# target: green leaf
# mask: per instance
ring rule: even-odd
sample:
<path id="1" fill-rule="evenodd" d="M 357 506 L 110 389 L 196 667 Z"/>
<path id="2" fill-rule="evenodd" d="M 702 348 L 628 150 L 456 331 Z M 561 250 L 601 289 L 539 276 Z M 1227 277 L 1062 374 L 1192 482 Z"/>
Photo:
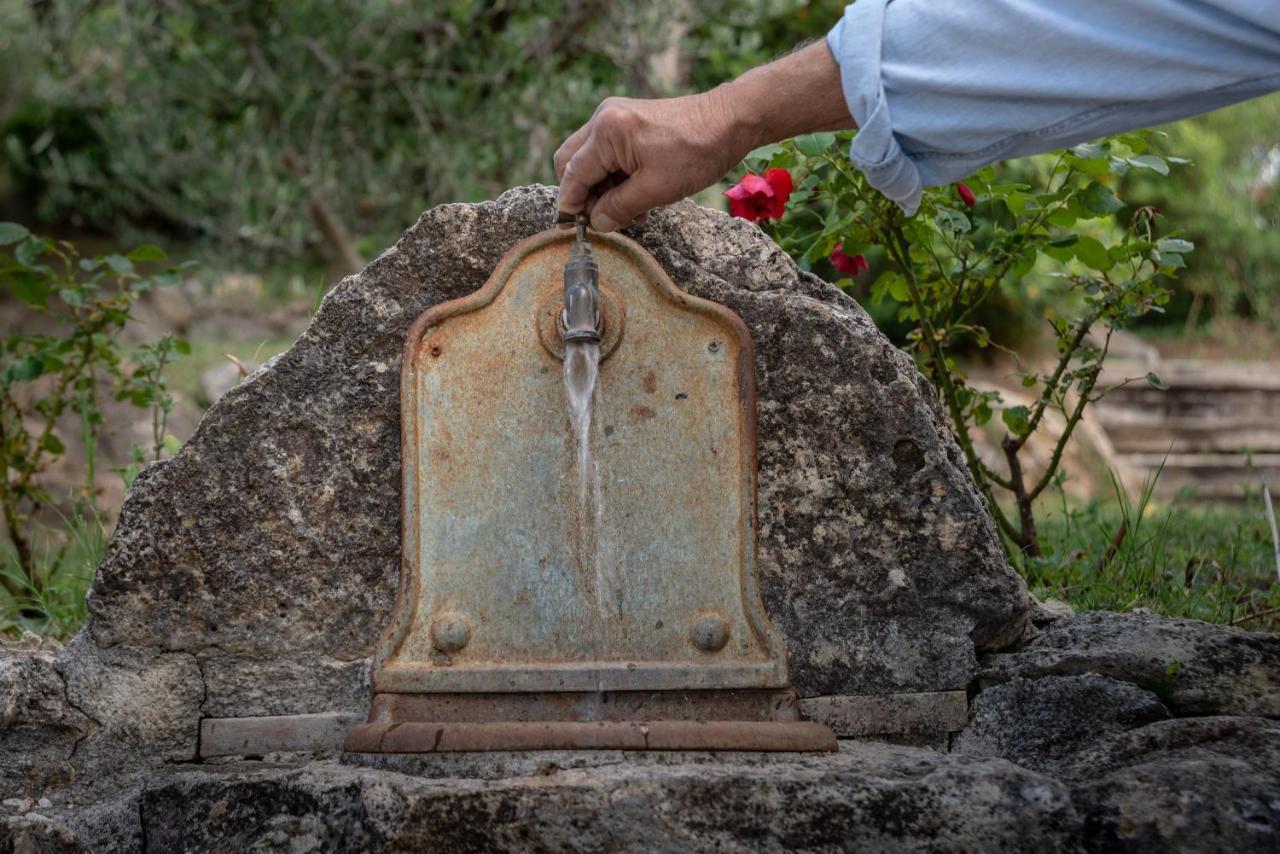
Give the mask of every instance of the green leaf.
<path id="1" fill-rule="evenodd" d="M 128 253 L 127 257 L 130 261 L 139 262 L 151 262 L 166 261 L 168 257 L 164 250 L 153 244 L 144 244 L 135 248 Z"/>
<path id="2" fill-rule="evenodd" d="M 1079 240 L 1074 247 L 1076 258 L 1089 267 L 1100 272 L 1105 272 L 1113 267 L 1113 263 L 1106 247 L 1095 238 L 1087 236 L 1080 236 Z"/>
<path id="3" fill-rule="evenodd" d="M 1054 212 L 1047 217 L 1047 221 L 1051 224 L 1060 227 L 1068 228 L 1075 225 L 1077 221 L 1077 217 L 1065 208 Z"/>
<path id="4" fill-rule="evenodd" d="M 1097 182 L 1091 182 L 1085 190 L 1080 193 L 1078 197 L 1082 205 L 1088 210 L 1099 215 L 1105 215 L 1114 213 L 1123 207 L 1123 203 L 1117 198 L 1112 190 L 1104 185 Z"/>
<path id="5" fill-rule="evenodd" d="M 1068 247 L 1075 245 L 1080 240 L 1079 235 L 1075 234 L 1071 234 L 1054 238 L 1049 241 L 1049 246 L 1057 248 Z"/>
<path id="6" fill-rule="evenodd" d="M 1186 269 L 1185 261 L 1181 254 L 1169 252 L 1170 253 L 1160 253 L 1159 263 L 1161 267 L 1171 269 Z"/>
<path id="7" fill-rule="evenodd" d="M 44 372 L 44 361 L 36 356 L 27 356 L 12 365 L 8 373 L 12 381 L 29 382 L 40 377 Z"/>
<path id="8" fill-rule="evenodd" d="M 47 244 L 45 239 L 32 236 L 24 240 L 15 251 L 14 255 L 16 260 L 21 264 L 28 267 L 37 266 L 38 259 L 43 255 L 47 248 Z"/>
<path id="9" fill-rule="evenodd" d="M 124 275 L 134 272 L 132 263 L 128 258 L 118 255 L 107 255 L 104 260 L 108 267 L 117 274 Z"/>
<path id="10" fill-rule="evenodd" d="M 16 272 L 5 275 L 3 279 L 8 286 L 13 296 L 31 308 L 44 309 L 47 305 L 50 289 L 47 280 L 42 274 L 34 272 Z"/>
<path id="11" fill-rule="evenodd" d="M 191 354 L 191 345 L 186 339 L 176 338 L 173 341 L 173 346 L 175 351 L 180 354 L 186 356 Z"/>
<path id="12" fill-rule="evenodd" d="M 1082 159 L 1091 159 L 1101 157 L 1105 155 L 1107 151 L 1107 147 L 1098 143 L 1083 143 L 1075 146 L 1071 149 L 1071 153 L 1075 156 Z"/>
<path id="13" fill-rule="evenodd" d="M 820 156 L 834 141 L 835 137 L 834 133 L 818 133 L 797 137 L 795 141 L 796 147 L 803 155 L 810 157 Z"/>
<path id="14" fill-rule="evenodd" d="M 942 230 L 957 234 L 966 233 L 973 227 L 967 215 L 959 211 L 948 208 L 941 208 L 935 217 L 935 224 Z"/>
<path id="15" fill-rule="evenodd" d="M 1168 238 L 1159 240 L 1156 245 L 1157 250 L 1161 253 L 1169 253 L 1184 254 L 1194 250 L 1194 244 L 1188 240 Z"/>
<path id="16" fill-rule="evenodd" d="M 1162 391 L 1168 390 L 1169 386 L 1156 374 L 1153 372 L 1146 373 L 1146 379 L 1149 385 L 1152 387 Z"/>
<path id="17" fill-rule="evenodd" d="M 1028 407 L 1020 405 L 1004 409 L 1001 414 L 1002 420 L 1008 429 L 1016 436 L 1026 435 L 1030 430 Z"/>
<path id="18" fill-rule="evenodd" d="M 8 222 L 0 222 L 0 245 L 7 245 L 16 243 L 28 237 L 29 233 L 28 229 L 18 223 Z"/>
<path id="19" fill-rule="evenodd" d="M 182 443 L 178 437 L 167 432 L 162 440 L 164 448 L 171 456 L 175 454 L 181 449 Z"/>
<path id="20" fill-rule="evenodd" d="M 56 456 L 63 454 L 66 450 L 64 444 L 54 434 L 50 433 L 44 437 L 42 446 L 44 450 Z"/>
<path id="21" fill-rule="evenodd" d="M 776 155 L 784 150 L 779 144 L 769 144 L 754 149 L 747 154 L 744 159 L 749 161 L 756 160 L 770 161 Z"/>
<path id="22" fill-rule="evenodd" d="M 1169 168 L 1167 163 L 1163 158 L 1156 155 L 1145 154 L 1127 158 L 1127 162 L 1133 166 L 1149 169 L 1165 176 L 1169 175 Z"/>
<path id="23" fill-rule="evenodd" d="M 896 276 L 889 282 L 888 291 L 889 295 L 896 301 L 904 304 L 910 302 L 910 295 L 906 280 L 900 276 Z"/>

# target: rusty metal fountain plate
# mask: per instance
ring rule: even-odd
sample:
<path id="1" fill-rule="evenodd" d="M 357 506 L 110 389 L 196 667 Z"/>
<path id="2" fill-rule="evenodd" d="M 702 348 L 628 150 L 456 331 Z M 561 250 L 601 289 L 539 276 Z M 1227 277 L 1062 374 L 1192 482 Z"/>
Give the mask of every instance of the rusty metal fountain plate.
<path id="1" fill-rule="evenodd" d="M 381 752 L 572 748 L 834 750 L 835 740 L 827 728 L 799 720 L 781 641 L 766 619 L 756 578 L 754 378 L 750 336 L 736 313 L 680 291 L 646 252 L 622 236 L 593 236 L 602 292 L 600 361 L 585 469 L 568 415 L 559 328 L 561 282 L 572 235 L 552 229 L 510 249 L 480 291 L 428 310 L 410 329 L 402 368 L 403 562 L 395 613 L 375 653 L 370 720 L 349 732 L 347 750 Z"/>

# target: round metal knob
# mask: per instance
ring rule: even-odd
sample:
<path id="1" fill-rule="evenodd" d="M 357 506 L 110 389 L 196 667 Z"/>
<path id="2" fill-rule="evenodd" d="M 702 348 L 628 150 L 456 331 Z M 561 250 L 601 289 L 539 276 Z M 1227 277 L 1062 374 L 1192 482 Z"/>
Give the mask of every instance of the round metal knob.
<path id="1" fill-rule="evenodd" d="M 471 631 L 469 623 L 463 615 L 455 612 L 444 612 L 435 617 L 430 626 L 429 634 L 433 645 L 439 652 L 452 653 L 462 650 L 470 640 Z"/>
<path id="2" fill-rule="evenodd" d="M 730 629 L 728 622 L 718 611 L 702 611 L 694 618 L 690 630 L 690 639 L 695 646 L 705 652 L 716 652 L 722 649 L 728 641 Z"/>

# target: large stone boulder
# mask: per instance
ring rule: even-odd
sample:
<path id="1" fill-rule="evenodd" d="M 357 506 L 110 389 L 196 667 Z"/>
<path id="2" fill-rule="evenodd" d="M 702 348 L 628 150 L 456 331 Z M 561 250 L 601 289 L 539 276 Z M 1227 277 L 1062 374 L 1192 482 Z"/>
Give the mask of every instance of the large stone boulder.
<path id="1" fill-rule="evenodd" d="M 1180 852 L 1230 851 L 1236 854 L 1280 851 L 1280 721 L 1248 717 L 1208 717 L 1163 721 L 1105 738 L 1092 748 L 1077 753 L 1060 775 L 1072 788 L 1073 800 L 1083 819 L 1083 843 L 1091 851 Z"/>
<path id="2" fill-rule="evenodd" d="M 71 761 L 78 745 L 89 732 L 90 721 L 69 699 L 64 681 L 56 670 L 54 650 L 28 644 L 15 647 L 0 645 L 0 799 L 38 797 L 45 791 L 68 785 L 74 781 L 74 768 Z"/>
<path id="3" fill-rule="evenodd" d="M 162 692 L 164 678 L 186 699 L 193 672 L 200 679 L 199 715 L 238 716 L 364 710 L 367 702 L 367 657 L 389 617 L 398 576 L 400 545 L 399 365 L 406 329 L 426 308 L 477 289 L 511 245 L 551 224 L 555 190 L 537 186 L 513 190 L 492 203 L 432 208 L 391 248 L 332 292 L 296 345 L 225 395 L 205 416 L 193 437 L 171 461 L 149 467 L 135 482 L 92 589 L 87 643 L 148 670 L 147 691 Z M 977 651 L 999 648 L 1020 635 L 1029 605 L 1023 584 L 1004 560 L 996 535 L 932 392 L 909 358 L 887 342 L 860 307 L 836 288 L 800 270 L 756 226 L 686 202 L 663 210 L 629 234 L 656 257 L 679 287 L 734 308 L 750 328 L 757 356 L 761 575 L 767 611 L 786 639 L 795 687 L 803 697 L 964 689 L 976 673 Z M 181 754 L 167 727 L 158 744 L 164 758 Z"/>
<path id="4" fill-rule="evenodd" d="M 972 704 L 970 725 L 956 738 L 953 750 L 970 755 L 1000 757 L 1033 770 L 1051 774 L 1074 754 L 1106 736 L 1121 733 L 1170 716 L 1168 712 L 1155 695 L 1136 686 L 1093 674 L 1029 679 L 1018 677 L 980 692 Z"/>
<path id="5" fill-rule="evenodd" d="M 992 655 L 984 660 L 980 680 L 985 687 L 1018 677 L 1033 678 L 1094 673 L 1136 685 L 1156 695 L 1175 715 L 1257 715 L 1280 717 L 1280 637 L 1192 620 L 1169 619 L 1143 609 L 1127 613 L 1089 612 L 1051 622 L 1033 641 L 1017 651 Z"/>
<path id="6" fill-rule="evenodd" d="M 155 775 L 136 800 L 141 833 L 151 850 L 197 852 L 248 850 L 343 851 L 641 851 L 650 852 L 839 850 L 973 852 L 1004 850 L 1071 851 L 1078 828 L 1077 818 L 1062 784 L 999 760 L 977 760 L 900 747 L 846 744 L 840 754 L 819 756 L 685 755 L 675 759 L 632 754 L 604 754 L 588 767 L 563 767 L 544 756 L 536 769 L 512 770 L 510 755 L 459 761 L 446 776 L 436 772 L 441 757 L 427 757 L 419 774 L 348 767 L 320 761 L 298 769 L 249 766 Z"/>

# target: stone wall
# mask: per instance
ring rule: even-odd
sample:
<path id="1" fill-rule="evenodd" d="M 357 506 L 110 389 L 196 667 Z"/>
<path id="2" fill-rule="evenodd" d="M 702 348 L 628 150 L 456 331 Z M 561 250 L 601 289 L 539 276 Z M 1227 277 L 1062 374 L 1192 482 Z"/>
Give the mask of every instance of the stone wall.
<path id="1" fill-rule="evenodd" d="M 365 711 L 369 652 L 390 614 L 400 564 L 399 363 L 406 329 L 427 307 L 477 289 L 511 245 L 551 224 L 555 190 L 537 186 L 512 190 L 493 203 L 432 208 L 390 249 L 331 293 L 297 344 L 224 396 L 204 417 L 192 438 L 171 461 L 149 467 L 136 480 L 91 591 L 89 628 L 69 649 L 65 669 L 82 708 L 99 723 L 83 749 L 90 756 L 98 744 L 133 743 L 162 759 L 194 752 L 198 718 Z M 931 390 L 906 355 L 892 346 L 857 305 L 837 289 L 802 271 L 755 226 L 686 202 L 661 211 L 629 234 L 654 255 L 678 286 L 738 311 L 754 338 L 758 389 L 760 567 L 767 612 L 786 640 L 794 685 L 803 698 L 965 690 L 976 673 L 977 652 L 1006 645 L 1021 633 L 1028 606 L 1024 586 L 1008 565 Z M 168 697 L 163 714 L 106 701 L 116 692 Z"/>

